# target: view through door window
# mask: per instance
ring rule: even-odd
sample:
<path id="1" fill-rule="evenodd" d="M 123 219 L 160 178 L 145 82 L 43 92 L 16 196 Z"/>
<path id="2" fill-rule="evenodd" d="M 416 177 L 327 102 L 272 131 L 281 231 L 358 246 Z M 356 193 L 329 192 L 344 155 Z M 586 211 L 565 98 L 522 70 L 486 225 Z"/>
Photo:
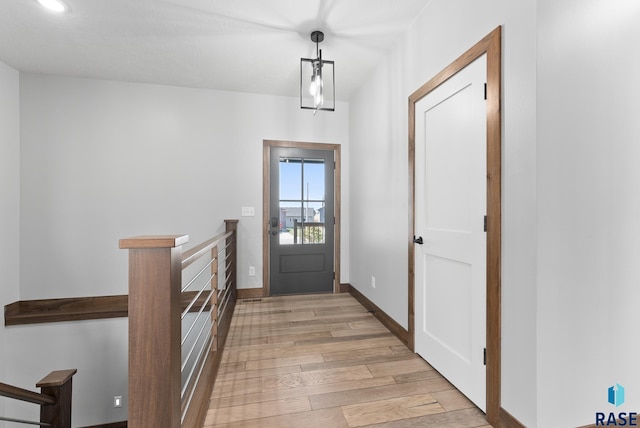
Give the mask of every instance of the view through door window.
<path id="1" fill-rule="evenodd" d="M 318 159 L 298 157 L 280 157 L 279 166 L 280 170 L 279 231 L 279 241 L 281 245 L 312 244 L 325 243 L 325 159 Z"/>

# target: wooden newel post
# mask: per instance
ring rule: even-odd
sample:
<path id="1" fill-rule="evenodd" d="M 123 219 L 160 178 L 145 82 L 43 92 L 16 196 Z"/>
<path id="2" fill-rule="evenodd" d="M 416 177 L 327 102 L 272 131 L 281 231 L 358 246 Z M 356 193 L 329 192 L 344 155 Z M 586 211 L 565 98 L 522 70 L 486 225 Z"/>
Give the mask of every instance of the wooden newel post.
<path id="1" fill-rule="evenodd" d="M 40 422 L 49 424 L 54 428 L 71 428 L 71 412 L 72 390 L 72 377 L 78 371 L 75 369 L 67 370 L 53 371 L 35 385 L 41 389 L 41 393 L 49 396 L 55 398 L 55 404 L 42 404 L 40 408 Z"/>
<path id="2" fill-rule="evenodd" d="M 120 240 L 120 249 L 129 249 L 129 297 L 128 306 L 129 328 L 129 365 L 128 428 L 178 428 L 181 424 L 181 301 L 182 245 L 188 242 L 188 235 L 171 235 L 128 238 Z"/>

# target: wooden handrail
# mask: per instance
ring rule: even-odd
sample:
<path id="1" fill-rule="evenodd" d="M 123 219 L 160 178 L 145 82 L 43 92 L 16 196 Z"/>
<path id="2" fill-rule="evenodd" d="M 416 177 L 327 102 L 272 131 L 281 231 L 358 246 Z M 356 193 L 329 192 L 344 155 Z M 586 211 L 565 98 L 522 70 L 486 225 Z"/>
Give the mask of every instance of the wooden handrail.
<path id="1" fill-rule="evenodd" d="M 40 405 L 40 424 L 44 426 L 51 426 L 55 428 L 71 428 L 71 409 L 72 387 L 72 378 L 77 372 L 76 368 L 67 370 L 53 371 L 35 385 L 41 389 L 41 393 L 31 391 L 3 383 L 0 383 L 0 395 L 9 398 Z"/>
<path id="2" fill-rule="evenodd" d="M 4 383 L 0 383 L 0 396 L 8 397 L 9 398 L 32 403 L 40 405 L 49 404 L 55 404 L 56 401 L 55 398 L 46 395 L 21 388 L 10 385 Z"/>
<path id="3" fill-rule="evenodd" d="M 182 246 L 189 238 L 185 235 L 173 235 L 158 237 L 147 236 L 120 240 L 120 248 L 129 250 L 129 297 L 128 304 L 129 326 L 129 403 L 128 426 L 134 428 L 159 427 L 170 428 L 202 426 L 209 398 L 221 356 L 236 298 L 236 262 L 237 220 L 225 220 L 227 230 L 183 253 Z M 210 308 L 210 329 L 203 353 L 196 353 L 196 361 L 184 375 L 191 376 L 184 387 L 181 382 L 182 369 L 181 348 L 181 297 L 183 269 L 204 256 L 209 256 L 210 273 L 206 276 L 212 278 L 204 284 L 211 287 L 211 293 L 203 293 L 201 289 L 195 296 L 205 300 L 186 308 L 199 307 L 198 317 L 204 308 Z M 225 250 L 224 265 L 218 257 L 218 248 Z M 218 268 L 222 277 L 218 280 Z M 193 349 L 187 349 L 189 356 Z M 193 324 L 188 331 L 192 332 Z"/>

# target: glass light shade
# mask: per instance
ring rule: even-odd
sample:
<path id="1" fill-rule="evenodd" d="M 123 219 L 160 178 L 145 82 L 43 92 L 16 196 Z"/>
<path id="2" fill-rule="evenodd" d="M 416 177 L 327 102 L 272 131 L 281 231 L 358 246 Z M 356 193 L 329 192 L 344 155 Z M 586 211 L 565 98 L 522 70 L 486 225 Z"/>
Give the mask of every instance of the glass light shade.
<path id="1" fill-rule="evenodd" d="M 315 96 L 316 92 L 317 85 L 316 78 L 317 77 L 313 76 L 312 75 L 311 82 L 309 89 L 309 93 L 311 96 Z"/>
<path id="2" fill-rule="evenodd" d="M 59 13 L 66 12 L 67 8 L 66 4 L 59 0 L 37 0 L 38 3 L 45 8 L 51 11 Z"/>

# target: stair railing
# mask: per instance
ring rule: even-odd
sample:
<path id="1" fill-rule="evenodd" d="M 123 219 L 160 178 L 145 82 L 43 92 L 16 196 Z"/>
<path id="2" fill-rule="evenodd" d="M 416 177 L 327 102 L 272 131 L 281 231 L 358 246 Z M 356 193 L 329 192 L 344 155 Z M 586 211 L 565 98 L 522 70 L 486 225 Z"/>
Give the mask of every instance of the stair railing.
<path id="1" fill-rule="evenodd" d="M 40 406 L 40 421 L 31 421 L 20 419 L 0 416 L 0 421 L 6 421 L 24 424 L 58 428 L 71 428 L 72 378 L 78 370 L 75 369 L 55 371 L 52 372 L 35 385 L 41 389 L 40 393 L 13 386 L 5 383 L 0 383 L 0 395 L 8 398 L 32 403 Z"/>
<path id="2" fill-rule="evenodd" d="M 237 220 L 225 220 L 226 228 L 225 232 L 183 253 L 182 246 L 188 242 L 188 235 L 152 236 L 135 237 L 120 240 L 120 248 L 129 250 L 129 369 L 128 428 L 161 428 L 202 427 L 236 300 L 236 262 Z M 185 294 L 189 301 L 183 309 Z"/>

